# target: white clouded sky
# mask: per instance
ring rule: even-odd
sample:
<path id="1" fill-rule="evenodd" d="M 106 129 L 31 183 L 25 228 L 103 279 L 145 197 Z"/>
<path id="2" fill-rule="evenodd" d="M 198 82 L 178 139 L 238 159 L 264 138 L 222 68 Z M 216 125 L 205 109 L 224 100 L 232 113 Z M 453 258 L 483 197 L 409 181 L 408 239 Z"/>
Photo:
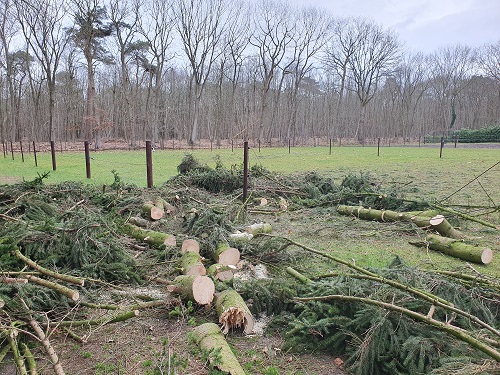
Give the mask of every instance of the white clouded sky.
<path id="1" fill-rule="evenodd" d="M 459 44 L 475 47 L 500 40 L 500 0 L 284 0 L 294 6 L 312 6 L 326 9 L 332 14 L 338 16 L 359 16 L 373 19 L 377 23 L 396 31 L 408 49 L 425 52 L 432 52 L 441 47 Z"/>

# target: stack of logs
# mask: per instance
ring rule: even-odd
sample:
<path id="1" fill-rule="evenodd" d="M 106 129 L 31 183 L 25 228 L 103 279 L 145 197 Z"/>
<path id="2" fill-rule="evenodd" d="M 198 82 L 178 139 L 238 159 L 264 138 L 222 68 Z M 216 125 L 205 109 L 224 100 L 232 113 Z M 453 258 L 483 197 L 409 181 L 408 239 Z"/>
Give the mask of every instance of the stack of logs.
<path id="1" fill-rule="evenodd" d="M 194 239 L 187 239 L 182 242 L 180 249 L 181 255 L 179 262 L 179 267 L 181 274 L 172 281 L 157 280 L 167 283 L 167 290 L 200 305 L 210 306 L 214 300 L 217 313 L 219 318 L 220 328 L 216 325 L 209 323 L 197 327 L 193 333 L 199 345 L 204 349 L 222 348 L 221 354 L 222 362 L 213 364 L 220 369 L 235 375 L 244 374 L 223 336 L 233 329 L 241 329 L 245 334 L 249 334 L 253 331 L 254 319 L 244 300 L 236 290 L 230 288 L 216 294 L 214 282 L 231 280 L 240 260 L 240 252 L 236 247 L 231 247 L 227 241 L 220 241 L 210 256 L 213 262 L 207 269 L 204 264 L 207 260 L 200 254 L 200 244 Z M 162 219 L 166 212 L 175 212 L 175 208 L 159 197 L 153 202 L 144 203 L 142 210 L 149 220 L 138 217 L 131 217 L 125 227 L 126 232 L 134 238 L 155 247 L 176 247 L 176 238 L 172 235 L 146 229 L 150 220 L 156 221 Z M 244 233 L 235 233 L 230 236 L 230 240 L 235 243 L 243 241 L 248 241 L 257 233 L 270 233 L 272 229 L 271 225 L 266 223 L 257 223 L 247 227 Z"/>

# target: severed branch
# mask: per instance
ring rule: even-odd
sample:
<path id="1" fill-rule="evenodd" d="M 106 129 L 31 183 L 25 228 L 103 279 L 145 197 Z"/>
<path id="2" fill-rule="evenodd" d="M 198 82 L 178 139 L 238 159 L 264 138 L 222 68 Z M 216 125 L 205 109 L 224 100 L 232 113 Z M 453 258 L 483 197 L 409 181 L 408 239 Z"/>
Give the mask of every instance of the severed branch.
<path id="1" fill-rule="evenodd" d="M 25 275 L 24 277 L 29 281 L 41 286 L 48 288 L 57 292 L 69 298 L 74 301 L 77 301 L 80 297 L 79 292 L 57 283 L 42 279 L 32 275 Z"/>
<path id="2" fill-rule="evenodd" d="M 350 296 L 340 295 L 327 295 L 327 296 L 300 298 L 295 298 L 295 300 L 303 302 L 323 300 L 329 300 L 333 299 L 345 301 L 360 302 L 376 306 L 401 313 L 411 318 L 433 326 L 442 331 L 452 335 L 458 339 L 467 343 L 498 361 L 500 361 L 500 352 L 470 335 L 466 332 L 452 325 L 441 322 L 434 319 L 428 315 L 427 316 L 399 306 L 393 304 L 375 300 L 368 298 Z"/>
<path id="3" fill-rule="evenodd" d="M 85 285 L 84 284 L 84 280 L 80 278 L 74 276 L 62 274 L 52 271 L 43 267 L 39 265 L 35 262 L 28 258 L 23 255 L 18 248 L 14 248 L 14 254 L 25 263 L 32 268 L 47 276 L 49 276 L 59 280 L 64 281 L 81 286 Z"/>

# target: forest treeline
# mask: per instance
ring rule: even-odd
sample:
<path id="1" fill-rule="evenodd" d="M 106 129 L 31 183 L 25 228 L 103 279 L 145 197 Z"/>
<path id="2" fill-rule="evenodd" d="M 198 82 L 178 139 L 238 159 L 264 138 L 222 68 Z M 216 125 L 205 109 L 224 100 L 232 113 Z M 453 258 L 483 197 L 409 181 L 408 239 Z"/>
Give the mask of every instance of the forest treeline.
<path id="1" fill-rule="evenodd" d="M 475 129 L 500 126 L 500 41 L 477 48 L 461 45 L 444 46 L 432 53 L 423 53 L 409 49 L 394 31 L 363 18 L 343 18 L 314 7 L 295 7 L 285 2 L 270 0 L 75 0 L 3 0 L 0 5 L 0 139 L 5 140 L 67 141 L 90 140 L 99 148 L 102 138 L 124 139 L 132 146 L 146 138 L 156 143 L 172 139 L 182 139 L 194 144 L 200 140 L 244 139 L 294 141 L 316 137 L 352 138 L 358 141 L 379 137 L 419 137 L 428 134 L 444 134 L 457 129 Z"/>

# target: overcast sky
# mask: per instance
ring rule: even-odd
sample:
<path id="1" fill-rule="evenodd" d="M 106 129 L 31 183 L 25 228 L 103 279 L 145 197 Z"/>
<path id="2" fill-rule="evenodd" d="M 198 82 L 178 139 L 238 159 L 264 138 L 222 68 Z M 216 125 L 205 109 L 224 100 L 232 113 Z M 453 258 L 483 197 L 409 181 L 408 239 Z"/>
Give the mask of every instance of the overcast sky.
<path id="1" fill-rule="evenodd" d="M 327 9 L 331 14 L 339 16 L 360 16 L 370 18 L 387 28 L 392 28 L 397 32 L 407 48 L 411 50 L 426 52 L 433 52 L 440 47 L 461 44 L 474 47 L 497 42 L 500 38 L 500 0 L 286 0 L 293 6 L 307 5 Z"/>

